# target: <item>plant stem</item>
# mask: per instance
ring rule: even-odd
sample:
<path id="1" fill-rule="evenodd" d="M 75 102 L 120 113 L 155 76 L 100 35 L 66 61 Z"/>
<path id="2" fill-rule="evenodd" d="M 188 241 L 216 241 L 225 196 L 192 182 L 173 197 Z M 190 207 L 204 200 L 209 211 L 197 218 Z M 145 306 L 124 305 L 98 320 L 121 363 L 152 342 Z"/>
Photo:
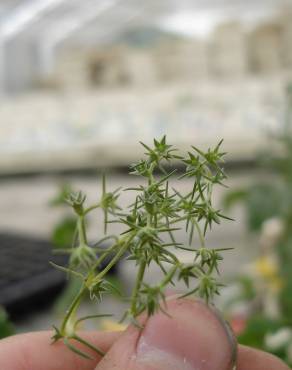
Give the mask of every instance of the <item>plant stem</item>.
<path id="1" fill-rule="evenodd" d="M 136 317 L 137 309 L 136 305 L 137 303 L 137 298 L 141 284 L 143 280 L 144 275 L 146 266 L 146 262 L 144 259 L 140 264 L 139 266 L 138 273 L 136 278 L 135 287 L 134 287 L 131 299 L 131 311 L 134 317 L 135 315 Z"/>
<path id="2" fill-rule="evenodd" d="M 132 294 L 131 299 L 131 312 L 135 318 L 136 314 L 137 316 L 137 299 L 141 285 L 143 281 L 144 276 L 146 267 L 146 259 L 143 259 L 140 264 L 139 266 L 135 284 Z M 155 167 L 156 166 L 153 162 L 150 168 L 149 173 L 148 185 L 151 186 L 154 182 L 153 172 Z M 147 227 L 151 227 L 152 225 L 152 216 L 149 212 L 147 215 Z"/>
<path id="3" fill-rule="evenodd" d="M 155 163 L 152 163 L 149 170 L 149 174 L 148 185 L 152 185 L 153 184 L 155 180 L 154 179 L 153 172 L 155 167 Z"/>
<path id="4" fill-rule="evenodd" d="M 104 251 L 94 264 L 91 269 L 91 272 L 95 272 L 94 271 L 104 260 L 109 254 L 113 252 L 113 251 L 118 245 L 118 243 L 114 243 L 112 246 Z"/>
<path id="5" fill-rule="evenodd" d="M 76 311 L 80 302 L 82 297 L 86 290 L 86 286 L 83 284 L 78 293 L 75 297 L 66 313 L 66 314 L 62 323 L 61 330 L 62 334 L 65 334 L 66 337 L 66 326 L 71 317 Z"/>
<path id="6" fill-rule="evenodd" d="M 105 352 L 100 349 L 89 342 L 88 342 L 82 338 L 75 334 L 72 338 L 83 344 L 94 351 L 95 352 L 99 354 L 100 356 L 104 356 L 105 354 Z"/>
<path id="7" fill-rule="evenodd" d="M 86 232 L 85 221 L 84 214 L 78 216 L 78 231 L 79 241 L 80 245 L 87 245 L 87 237 Z"/>
<path id="8" fill-rule="evenodd" d="M 193 222 L 197 230 L 199 237 L 201 245 L 201 247 L 205 248 L 205 239 L 202 232 L 200 227 L 197 221 L 195 220 L 193 220 Z"/>
<path id="9" fill-rule="evenodd" d="M 96 209 L 100 207 L 100 203 L 98 203 L 89 207 L 85 210 L 84 209 L 83 215 L 85 215 L 92 211 L 92 210 Z"/>
<path id="10" fill-rule="evenodd" d="M 113 258 L 108 264 L 96 277 L 97 278 L 102 278 L 119 260 L 127 250 L 129 248 L 130 244 L 130 243 L 134 237 L 134 235 L 132 235 L 127 242 L 124 242 L 124 244 Z"/>
<path id="11" fill-rule="evenodd" d="M 169 271 L 162 281 L 161 282 L 161 287 L 163 287 L 167 285 L 171 280 L 175 273 L 177 269 L 177 265 L 174 265 Z"/>

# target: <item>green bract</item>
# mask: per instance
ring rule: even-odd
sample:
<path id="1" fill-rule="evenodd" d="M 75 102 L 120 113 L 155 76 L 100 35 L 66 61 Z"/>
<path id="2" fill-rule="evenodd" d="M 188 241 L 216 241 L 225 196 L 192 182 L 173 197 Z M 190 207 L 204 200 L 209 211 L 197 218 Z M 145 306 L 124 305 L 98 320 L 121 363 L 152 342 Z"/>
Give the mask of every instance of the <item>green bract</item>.
<path id="1" fill-rule="evenodd" d="M 154 139 L 154 148 L 141 143 L 146 150 L 146 157 L 130 167 L 130 174 L 141 177 L 141 184 L 137 187 L 125 189 L 123 191 L 134 191 L 134 201 L 124 211 L 119 207 L 118 200 L 123 190 L 119 189 L 109 192 L 106 188 L 106 181 L 103 175 L 101 196 L 97 204 L 86 207 L 86 196 L 80 192 L 67 195 L 67 202 L 71 205 L 76 216 L 77 237 L 73 247 L 64 251 L 70 254 L 69 266 L 58 268 L 81 279 L 83 285 L 65 315 L 61 327 L 55 330 L 54 341 L 62 339 L 69 348 L 82 356 L 89 358 L 88 354 L 77 349 L 70 339 L 78 340 L 101 355 L 102 351 L 78 336 L 76 332 L 79 322 L 96 316 L 77 318 L 78 308 L 83 298 L 88 297 L 99 302 L 105 294 L 113 294 L 113 286 L 106 280 L 107 272 L 124 257 L 134 262 L 137 268 L 137 274 L 130 300 L 130 306 L 123 317 L 131 320 L 134 324 L 140 326 L 137 318 L 144 310 L 149 316 L 160 310 L 165 311 L 165 290 L 170 284 L 175 285 L 176 280 L 185 282 L 186 292 L 183 296 L 197 294 L 208 302 L 212 301 L 222 285 L 217 279 L 220 263 L 223 258 L 220 253 L 228 249 L 207 249 L 205 245 L 205 234 L 214 222 L 218 224 L 225 216 L 212 205 L 212 193 L 214 186 L 222 186 L 226 176 L 222 168 L 224 154 L 221 150 L 222 141 L 213 149 L 208 149 L 206 153 L 195 147 L 185 156 L 178 154 L 177 149 L 167 143 L 165 135 L 161 141 Z M 86 216 L 97 208 L 103 212 L 105 235 L 93 244 L 88 243 L 86 229 Z M 147 284 L 144 277 L 151 264 L 156 264 L 163 274 L 162 280 L 154 285 Z M 186 177 L 190 183 L 190 189 L 184 194 L 173 188 L 170 182 Z M 112 222 L 120 223 L 124 228 L 120 235 L 107 235 L 107 225 Z M 189 250 L 192 262 L 188 264 L 182 263 L 178 250 Z M 177 240 L 177 234 L 182 228 L 188 235 L 188 245 L 183 244 Z M 182 176 L 176 175 L 176 170 L 168 171 L 164 168 L 165 164 L 172 167 L 185 168 Z M 199 246 L 193 245 L 193 237 L 196 232 L 199 238 Z M 110 241 L 111 245 L 105 249 L 100 247 L 105 240 Z"/>

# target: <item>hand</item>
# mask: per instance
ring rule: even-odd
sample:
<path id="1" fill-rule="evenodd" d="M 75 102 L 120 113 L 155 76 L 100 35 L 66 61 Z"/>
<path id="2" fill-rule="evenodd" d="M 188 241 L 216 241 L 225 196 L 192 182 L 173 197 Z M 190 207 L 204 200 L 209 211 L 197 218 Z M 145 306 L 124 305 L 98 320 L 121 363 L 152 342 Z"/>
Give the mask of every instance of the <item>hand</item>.
<path id="1" fill-rule="evenodd" d="M 144 320 L 145 327 L 142 331 L 134 327 L 129 327 L 124 333 L 114 333 L 94 332 L 80 333 L 88 339 L 92 341 L 107 353 L 103 359 L 95 357 L 94 361 L 85 360 L 68 350 L 61 342 L 49 345 L 51 333 L 45 332 L 31 333 L 10 337 L 0 341 L 0 370 L 145 370 L 232 370 L 236 345 L 231 332 L 216 313 L 199 301 L 170 299 L 167 304 L 168 316 L 163 313 L 159 313 L 154 316 Z M 269 354 L 246 347 L 239 346 L 237 360 L 237 370 L 290 370 L 287 366 L 278 359 Z"/>

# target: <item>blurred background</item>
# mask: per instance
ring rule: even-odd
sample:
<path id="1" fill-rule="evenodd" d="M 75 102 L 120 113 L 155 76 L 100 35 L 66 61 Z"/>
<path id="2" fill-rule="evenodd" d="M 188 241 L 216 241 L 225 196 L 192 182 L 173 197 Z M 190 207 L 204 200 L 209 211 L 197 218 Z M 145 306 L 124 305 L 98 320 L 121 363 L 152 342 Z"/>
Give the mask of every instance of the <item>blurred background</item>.
<path id="1" fill-rule="evenodd" d="M 224 137 L 224 151 L 228 152 L 226 162 L 229 190 L 219 189 L 215 194 L 215 202 L 237 221 L 225 222 L 207 237 L 209 247 L 235 247 L 224 260 L 222 279 L 227 283 L 218 304 L 232 323 L 240 341 L 275 353 L 292 364 L 292 279 L 290 270 L 292 261 L 292 141 L 292 23 L 292 2 L 287 0 L 147 0 L 1 0 L 0 5 L 0 304 L 0 337 L 22 331 L 45 329 L 56 323 L 76 289 L 76 282 L 66 282 L 66 276 L 48 267 L 48 260 L 53 259 L 66 263 L 60 256 L 52 256 L 52 247 L 67 246 L 71 238 L 75 219 L 62 200 L 68 189 L 82 190 L 87 194 L 89 202 L 97 199 L 101 191 L 101 173 L 107 172 L 109 187 L 134 185 L 138 179 L 127 175 L 129 165 L 144 155 L 139 140 L 148 144 L 166 134 L 169 142 L 185 150 L 191 145 L 207 149 Z M 134 267 L 123 261 L 115 270 L 112 277 L 126 292 L 130 290 L 134 274 Z M 102 233 L 102 218 L 90 219 L 89 234 L 92 241 Z M 119 314 L 125 305 L 109 298 L 102 303 L 107 310 Z M 177 188 L 188 188 L 188 179 L 177 183 Z M 89 303 L 83 308 L 86 313 L 92 309 Z M 128 204 L 126 194 L 122 202 Z"/>

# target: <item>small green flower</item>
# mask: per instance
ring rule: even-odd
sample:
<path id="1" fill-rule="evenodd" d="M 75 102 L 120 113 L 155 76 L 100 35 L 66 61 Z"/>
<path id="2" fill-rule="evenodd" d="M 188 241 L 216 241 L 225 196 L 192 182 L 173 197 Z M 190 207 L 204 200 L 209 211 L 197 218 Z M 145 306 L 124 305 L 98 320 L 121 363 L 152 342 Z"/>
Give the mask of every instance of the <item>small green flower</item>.
<path id="1" fill-rule="evenodd" d="M 198 293 L 201 298 L 205 299 L 207 303 L 211 300 L 212 301 L 215 295 L 219 295 L 221 293 L 219 292 L 220 288 L 224 286 L 223 284 L 217 281 L 217 279 L 208 274 L 204 274 L 206 275 L 203 275 L 199 278 Z"/>
<path id="2" fill-rule="evenodd" d="M 139 162 L 130 166 L 130 174 L 137 175 L 145 177 L 148 177 L 150 173 L 151 169 L 151 163 L 146 160 L 140 160 Z"/>
<path id="3" fill-rule="evenodd" d="M 68 195 L 66 199 L 65 199 L 68 204 L 71 205 L 75 212 L 79 215 L 81 215 L 83 212 L 83 206 L 86 199 L 86 197 L 80 190 L 79 192 L 71 193 Z"/>
<path id="4" fill-rule="evenodd" d="M 149 317 L 155 313 L 160 310 L 163 310 L 162 303 L 165 303 L 165 295 L 161 286 L 155 286 L 153 287 L 145 283 L 144 283 L 142 288 L 140 292 L 142 300 L 142 306 L 146 311 Z"/>
<path id="5" fill-rule="evenodd" d="M 191 264 L 187 265 L 181 265 L 180 268 L 178 276 L 178 280 L 183 280 L 186 286 L 189 287 L 191 278 L 192 279 L 197 279 L 200 275 L 202 271 L 200 271 L 200 267 L 196 264 Z"/>
<path id="6" fill-rule="evenodd" d="M 89 289 L 90 299 L 95 300 L 99 302 L 103 299 L 102 298 L 105 293 L 113 293 L 120 295 L 119 291 L 115 286 L 105 279 L 94 279 L 89 283 L 87 283 L 88 291 Z"/>
<path id="7" fill-rule="evenodd" d="M 145 153 L 149 158 L 149 162 L 152 163 L 156 163 L 158 166 L 160 161 L 164 160 L 169 161 L 172 159 L 180 159 L 181 157 L 176 154 L 173 153 L 177 151 L 177 149 L 173 148 L 173 146 L 166 143 L 166 136 L 163 136 L 161 140 L 160 141 L 155 139 L 154 140 L 154 147 L 153 149 L 141 142 L 140 143 L 146 148 L 147 152 Z"/>

